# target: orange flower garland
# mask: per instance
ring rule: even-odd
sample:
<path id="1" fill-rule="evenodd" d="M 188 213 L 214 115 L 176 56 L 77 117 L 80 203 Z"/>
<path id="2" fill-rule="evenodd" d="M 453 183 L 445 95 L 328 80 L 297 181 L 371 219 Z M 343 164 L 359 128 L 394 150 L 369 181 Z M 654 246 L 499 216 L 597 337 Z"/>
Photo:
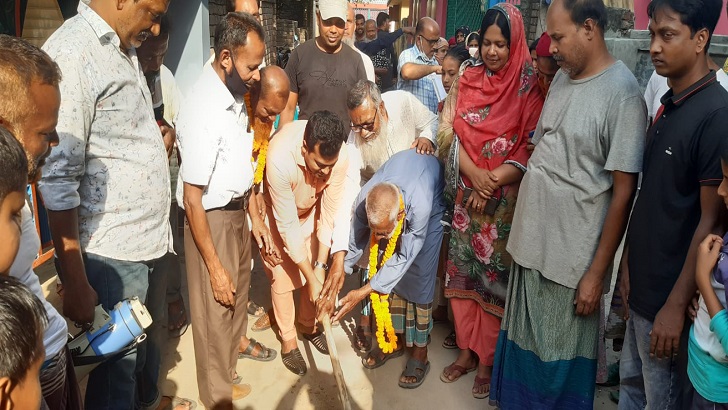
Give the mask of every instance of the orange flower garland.
<path id="1" fill-rule="evenodd" d="M 254 174 L 254 184 L 258 184 L 262 181 L 263 177 L 270 134 L 272 127 L 272 123 L 257 122 L 254 113 L 253 105 L 251 102 L 251 93 L 249 92 L 245 94 L 245 102 L 247 110 L 249 122 L 254 133 L 253 150 L 253 156 L 257 153 L 257 159 L 256 168 Z M 255 163 L 256 159 L 254 156 L 251 160 Z"/>
<path id="2" fill-rule="evenodd" d="M 380 296 L 378 292 L 371 292 L 370 296 L 377 326 L 376 337 L 382 352 L 386 354 L 391 353 L 396 349 L 397 343 L 397 337 L 392 324 L 391 314 L 389 310 L 388 295 L 384 295 Z M 402 231 L 404 219 L 404 202 L 400 196 L 399 211 L 403 215 L 398 220 L 392 236 L 388 242 L 380 265 L 380 268 L 393 256 L 397 241 Z M 369 259 L 369 273 L 368 277 L 370 281 L 377 272 L 377 266 L 379 246 L 375 236 L 372 233 Z"/>

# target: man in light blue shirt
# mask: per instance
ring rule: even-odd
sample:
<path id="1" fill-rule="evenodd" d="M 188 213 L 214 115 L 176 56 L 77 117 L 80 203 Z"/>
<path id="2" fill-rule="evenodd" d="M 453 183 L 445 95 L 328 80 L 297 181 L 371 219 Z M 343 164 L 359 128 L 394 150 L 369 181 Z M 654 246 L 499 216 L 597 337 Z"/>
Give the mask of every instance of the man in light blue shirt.
<path id="1" fill-rule="evenodd" d="M 442 69 L 434 57 L 435 51 L 434 47 L 440 37 L 440 29 L 438 23 L 427 16 L 418 21 L 415 30 L 415 42 L 414 46 L 403 51 L 399 56 L 397 89 L 411 92 L 426 106 L 434 113 L 437 113 L 437 107 L 439 100 L 436 93 L 434 80 L 439 80 Z"/>
<path id="2" fill-rule="evenodd" d="M 399 386 L 405 388 L 415 388 L 421 384 L 430 366 L 427 356 L 427 340 L 432 327 L 432 304 L 434 297 L 435 280 L 443 231 L 441 221 L 444 210 L 443 195 L 444 180 L 442 166 L 434 156 L 418 154 L 416 150 L 410 149 L 394 154 L 374 175 L 362 189 L 354 204 L 354 212 L 348 253 L 345 260 L 345 271 L 351 273 L 364 252 L 369 252 L 371 237 L 378 239 L 380 254 L 384 253 L 390 239 L 396 241 L 395 253 L 387 260 L 377 259 L 377 272 L 366 285 L 347 294 L 340 302 L 341 307 L 332 320 L 337 321 L 373 291 L 381 296 L 390 295 L 390 309 L 393 328 L 399 341 L 394 351 L 386 355 L 377 349 L 362 361 L 364 367 L 372 369 L 380 366 L 388 359 L 402 354 L 405 346 L 414 348 L 405 370 L 400 377 Z M 401 236 L 394 238 L 396 227 L 402 220 Z"/>

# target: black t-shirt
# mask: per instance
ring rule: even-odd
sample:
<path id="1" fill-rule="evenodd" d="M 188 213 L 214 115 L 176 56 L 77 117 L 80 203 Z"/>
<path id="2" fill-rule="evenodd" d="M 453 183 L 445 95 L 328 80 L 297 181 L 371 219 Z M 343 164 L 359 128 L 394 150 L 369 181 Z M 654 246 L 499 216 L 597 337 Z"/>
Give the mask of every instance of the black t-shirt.
<path id="1" fill-rule="evenodd" d="M 350 123 L 346 102 L 348 92 L 357 81 L 367 79 L 361 56 L 354 50 L 343 44 L 339 52 L 332 54 L 325 53 L 316 46 L 316 40 L 312 39 L 302 44 L 291 52 L 290 58 L 285 70 L 290 80 L 290 90 L 298 94 L 299 119 L 306 120 L 316 111 L 326 110 L 336 113 L 347 127 Z"/>
<path id="2" fill-rule="evenodd" d="M 719 185 L 722 179 L 720 152 L 721 141 L 728 136 L 728 94 L 717 81 L 715 71 L 711 73 L 678 95 L 674 95 L 671 88 L 661 99 L 664 108 L 656 114 L 656 121 L 648 130 L 641 187 L 632 215 L 628 231 L 630 294 L 629 305 L 635 312 L 652 321 L 666 301 L 682 270 L 691 241 L 701 217 L 700 196 L 700 187 Z"/>

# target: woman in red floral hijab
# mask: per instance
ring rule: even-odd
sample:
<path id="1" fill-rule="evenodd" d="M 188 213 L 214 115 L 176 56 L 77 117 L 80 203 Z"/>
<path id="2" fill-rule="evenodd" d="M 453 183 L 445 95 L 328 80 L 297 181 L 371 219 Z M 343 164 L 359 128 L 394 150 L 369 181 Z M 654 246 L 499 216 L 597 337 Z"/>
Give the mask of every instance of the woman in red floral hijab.
<path id="1" fill-rule="evenodd" d="M 466 61 L 461 68 L 461 77 L 451 88 L 441 115 L 438 141 L 446 168 L 446 196 L 452 207 L 451 233 L 445 276 L 445 295 L 449 298 L 455 322 L 456 339 L 460 352 L 459 358 L 442 372 L 440 380 L 450 384 L 469 371 L 478 370 L 472 394 L 477 398 L 488 397 L 496 344 L 503 312 L 512 258 L 505 250 L 514 211 L 519 184 L 525 171 L 529 155 L 526 147 L 530 134 L 536 127 L 544 99 L 539 88 L 526 41 L 522 16 L 515 6 L 501 2 L 487 11 L 481 26 L 480 59 Z"/>

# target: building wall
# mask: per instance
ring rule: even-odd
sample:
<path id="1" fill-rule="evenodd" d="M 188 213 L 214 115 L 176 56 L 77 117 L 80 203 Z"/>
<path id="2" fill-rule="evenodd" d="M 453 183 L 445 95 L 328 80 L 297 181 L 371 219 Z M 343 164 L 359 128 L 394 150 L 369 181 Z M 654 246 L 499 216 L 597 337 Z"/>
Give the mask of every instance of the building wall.
<path id="1" fill-rule="evenodd" d="M 266 64 L 274 64 L 276 60 L 275 54 L 276 52 L 276 0 L 259 0 L 263 26 L 266 38 L 265 40 L 267 53 L 265 57 Z M 226 0 L 209 0 L 209 22 L 210 44 L 214 47 L 214 35 L 216 27 L 226 13 Z"/>

